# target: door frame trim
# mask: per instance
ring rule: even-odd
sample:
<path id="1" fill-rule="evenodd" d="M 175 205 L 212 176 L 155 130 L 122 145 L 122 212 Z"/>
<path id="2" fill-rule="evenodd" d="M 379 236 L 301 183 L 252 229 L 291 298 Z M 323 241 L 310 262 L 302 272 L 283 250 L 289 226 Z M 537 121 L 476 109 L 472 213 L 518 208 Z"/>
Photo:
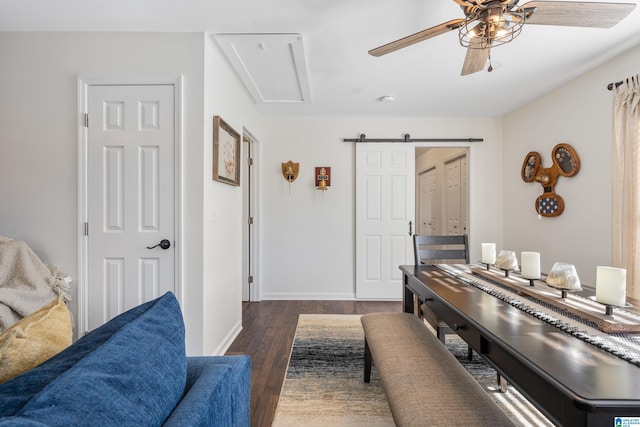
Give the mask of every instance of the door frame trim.
<path id="1" fill-rule="evenodd" d="M 115 86 L 136 85 L 173 85 L 174 91 L 175 133 L 174 137 L 175 161 L 174 205 L 175 209 L 174 224 L 175 275 L 174 280 L 176 297 L 181 304 L 183 300 L 182 273 L 182 204 L 182 170 L 183 110 L 183 75 L 124 75 L 84 76 L 80 75 L 77 79 L 77 138 L 78 144 L 77 151 L 78 155 L 77 194 L 77 243 L 78 265 L 77 292 L 77 317 L 76 334 L 78 339 L 86 332 L 88 325 L 88 297 L 87 293 L 88 271 L 88 239 L 85 235 L 85 224 L 88 220 L 88 196 L 87 192 L 88 172 L 87 152 L 88 132 L 84 124 L 84 116 L 88 111 L 88 92 L 90 86 L 100 86 L 111 85 Z"/>
<path id="2" fill-rule="evenodd" d="M 442 163 L 445 164 L 460 158 L 466 157 L 467 161 L 467 167 L 466 169 L 468 180 L 469 189 L 468 187 L 466 212 L 467 228 L 466 234 L 468 234 L 470 240 L 472 237 L 472 214 L 470 209 L 472 197 L 472 188 L 473 184 L 471 181 L 471 166 L 475 161 L 475 156 L 477 156 L 474 144 L 470 143 L 461 142 L 453 144 L 427 143 L 416 143 L 415 146 L 416 150 L 424 148 L 433 149 L 443 149 L 456 148 L 463 149 L 465 153 L 459 152 L 442 158 Z M 422 174 L 438 166 L 434 164 L 424 168 Z M 420 195 L 418 191 L 418 183 L 416 183 L 416 201 L 419 201 Z M 418 180 L 418 174 L 416 174 L 416 180 Z M 419 202 L 415 204 L 419 207 Z"/>
<path id="3" fill-rule="evenodd" d="M 246 237 L 251 240 L 250 249 L 243 245 L 243 260 L 250 259 L 252 264 L 247 266 L 249 272 L 253 273 L 253 282 L 250 287 L 246 282 L 247 277 L 243 277 L 243 286 L 249 286 L 249 302 L 259 302 L 262 298 L 261 287 L 260 250 L 260 199 L 261 189 L 259 175 L 260 177 L 260 140 L 255 137 L 246 127 L 243 127 L 243 137 L 250 141 L 253 145 L 253 149 L 252 156 L 253 162 L 250 186 L 252 192 L 248 195 L 243 193 L 243 203 L 248 202 L 250 196 L 251 211 L 254 221 L 251 230 L 251 235 Z M 243 166 L 248 167 L 245 161 L 247 156 L 243 156 Z M 249 186 L 245 186 L 245 191 Z"/>

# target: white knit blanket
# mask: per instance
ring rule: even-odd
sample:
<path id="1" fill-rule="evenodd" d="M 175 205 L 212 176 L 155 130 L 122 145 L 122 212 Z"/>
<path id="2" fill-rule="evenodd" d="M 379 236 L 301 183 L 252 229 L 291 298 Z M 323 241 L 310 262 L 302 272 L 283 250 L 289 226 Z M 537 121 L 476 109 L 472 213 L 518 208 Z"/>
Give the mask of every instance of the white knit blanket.
<path id="1" fill-rule="evenodd" d="M 61 294 L 68 302 L 69 298 L 69 285 L 64 279 L 62 274 L 56 268 L 45 265 L 25 242 L 3 238 L 0 242 L 0 332 L 6 329 L 22 318 L 32 313 Z"/>

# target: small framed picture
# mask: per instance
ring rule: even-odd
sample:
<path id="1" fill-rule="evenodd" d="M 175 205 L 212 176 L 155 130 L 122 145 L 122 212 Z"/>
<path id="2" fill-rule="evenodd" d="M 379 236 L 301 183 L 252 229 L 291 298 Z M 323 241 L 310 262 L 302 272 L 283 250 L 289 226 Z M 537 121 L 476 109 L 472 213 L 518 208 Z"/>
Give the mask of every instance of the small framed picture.
<path id="1" fill-rule="evenodd" d="M 240 151 L 241 141 L 240 134 L 236 131 L 218 116 L 214 116 L 213 141 L 213 179 L 217 181 L 236 186 L 240 186 Z"/>

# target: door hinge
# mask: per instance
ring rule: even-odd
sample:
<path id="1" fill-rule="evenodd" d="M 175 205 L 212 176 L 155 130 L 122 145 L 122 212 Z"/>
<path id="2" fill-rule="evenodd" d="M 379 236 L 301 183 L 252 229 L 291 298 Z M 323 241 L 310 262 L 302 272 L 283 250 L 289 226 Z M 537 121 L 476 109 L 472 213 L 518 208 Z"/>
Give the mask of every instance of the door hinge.
<path id="1" fill-rule="evenodd" d="M 85 222 L 84 225 L 84 235 L 87 236 L 89 235 L 89 226 L 88 222 Z"/>
<path id="2" fill-rule="evenodd" d="M 249 225 L 253 225 L 254 221 L 253 217 L 249 217 L 248 219 L 248 223 Z"/>
<path id="3" fill-rule="evenodd" d="M 88 113 L 84 113 L 83 118 L 83 126 L 88 128 L 89 126 L 89 117 Z"/>
<path id="4" fill-rule="evenodd" d="M 249 166 L 253 166 L 253 160 L 250 156 L 248 159 L 248 164 Z"/>
<path id="5" fill-rule="evenodd" d="M 248 276 L 248 283 L 251 284 L 253 283 L 253 276 Z"/>

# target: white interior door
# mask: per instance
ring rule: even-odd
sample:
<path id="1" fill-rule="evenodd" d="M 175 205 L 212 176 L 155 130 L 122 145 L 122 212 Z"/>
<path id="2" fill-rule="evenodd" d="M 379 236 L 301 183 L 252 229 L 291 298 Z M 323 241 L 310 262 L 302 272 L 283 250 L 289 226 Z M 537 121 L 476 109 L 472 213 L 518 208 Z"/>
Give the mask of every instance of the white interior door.
<path id="1" fill-rule="evenodd" d="M 468 234 L 469 226 L 469 185 L 468 162 L 467 155 L 461 158 L 461 163 L 460 172 L 461 178 L 460 182 L 461 192 L 461 225 L 462 229 L 460 234 Z"/>
<path id="2" fill-rule="evenodd" d="M 175 182 L 176 110 L 174 85 L 90 85 L 87 92 L 87 107 L 88 121 L 86 154 L 87 176 L 87 294 L 86 298 L 87 330 L 92 330 L 127 309 L 154 298 L 168 291 L 175 291 Z M 164 240 L 169 241 L 170 247 L 155 246 Z"/>
<path id="3" fill-rule="evenodd" d="M 416 234 L 423 235 L 426 233 L 428 225 L 429 219 L 429 206 L 427 203 L 428 181 L 428 171 L 418 174 L 418 211 L 419 218 L 417 222 L 417 227 Z"/>
<path id="4" fill-rule="evenodd" d="M 438 213 L 441 209 L 440 198 L 440 191 L 437 178 L 437 168 L 430 169 L 428 183 L 429 189 L 428 194 L 429 216 L 427 235 L 439 235 L 439 221 L 440 219 Z"/>
<path id="5" fill-rule="evenodd" d="M 419 199 L 420 207 L 420 221 L 418 234 L 423 235 L 438 235 L 438 230 L 437 226 L 438 218 L 437 214 L 439 207 L 438 198 L 437 169 L 434 167 L 420 174 L 419 184 L 420 183 Z"/>
<path id="6" fill-rule="evenodd" d="M 446 164 L 446 204 L 447 234 L 449 235 L 461 235 L 461 210 L 460 159 L 456 159 Z"/>
<path id="7" fill-rule="evenodd" d="M 406 264 L 413 264 L 413 250 L 409 222 L 415 223 L 413 217 L 415 210 L 415 149 L 412 143 L 356 143 L 356 298 L 361 299 L 402 299 L 402 276 L 398 266 Z"/>

